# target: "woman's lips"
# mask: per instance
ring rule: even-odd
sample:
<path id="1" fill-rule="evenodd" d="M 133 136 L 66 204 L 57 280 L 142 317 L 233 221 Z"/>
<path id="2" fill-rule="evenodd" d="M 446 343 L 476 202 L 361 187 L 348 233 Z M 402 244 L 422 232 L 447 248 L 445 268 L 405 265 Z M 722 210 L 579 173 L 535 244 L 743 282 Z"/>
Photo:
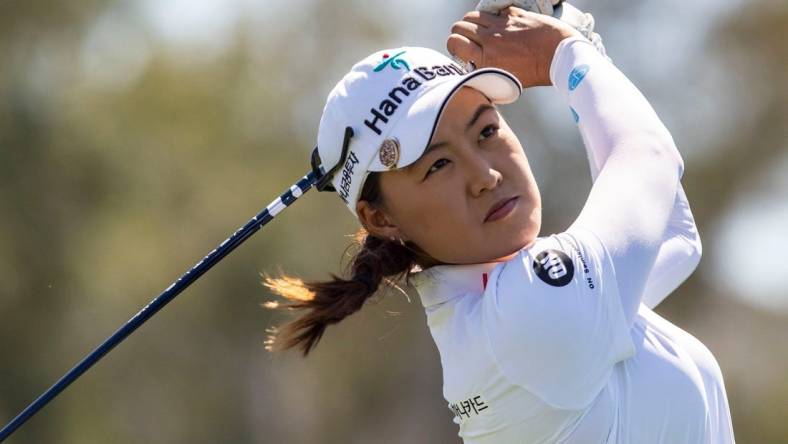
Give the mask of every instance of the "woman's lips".
<path id="1" fill-rule="evenodd" d="M 510 213 L 514 208 L 517 202 L 518 196 L 516 196 L 506 201 L 499 207 L 487 215 L 485 222 L 497 220 L 504 217 Z"/>

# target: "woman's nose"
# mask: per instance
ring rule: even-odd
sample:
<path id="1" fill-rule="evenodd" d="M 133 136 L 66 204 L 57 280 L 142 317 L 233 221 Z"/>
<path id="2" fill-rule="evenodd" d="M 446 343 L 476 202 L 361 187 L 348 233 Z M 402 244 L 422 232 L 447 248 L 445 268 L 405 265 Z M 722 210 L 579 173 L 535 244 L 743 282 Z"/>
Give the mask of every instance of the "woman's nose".
<path id="1" fill-rule="evenodd" d="M 486 190 L 492 190 L 502 181 L 502 174 L 482 155 L 477 155 L 468 158 L 468 168 L 470 192 L 474 197 L 478 197 Z"/>

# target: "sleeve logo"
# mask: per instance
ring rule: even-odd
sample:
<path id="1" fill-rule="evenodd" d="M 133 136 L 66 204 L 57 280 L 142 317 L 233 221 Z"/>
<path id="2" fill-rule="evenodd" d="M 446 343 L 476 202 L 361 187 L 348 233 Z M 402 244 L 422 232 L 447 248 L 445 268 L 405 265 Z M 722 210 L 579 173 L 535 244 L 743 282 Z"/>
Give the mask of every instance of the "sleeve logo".
<path id="1" fill-rule="evenodd" d="M 576 67 L 572 70 L 569 76 L 568 86 L 570 91 L 574 91 L 580 84 L 590 69 L 588 65 L 584 64 Z"/>
<path id="2" fill-rule="evenodd" d="M 548 249 L 538 254 L 533 263 L 533 267 L 535 272 L 540 279 L 549 285 L 556 287 L 561 287 L 567 285 L 572 279 L 574 275 L 574 265 L 568 256 L 561 251 L 553 249 Z"/>

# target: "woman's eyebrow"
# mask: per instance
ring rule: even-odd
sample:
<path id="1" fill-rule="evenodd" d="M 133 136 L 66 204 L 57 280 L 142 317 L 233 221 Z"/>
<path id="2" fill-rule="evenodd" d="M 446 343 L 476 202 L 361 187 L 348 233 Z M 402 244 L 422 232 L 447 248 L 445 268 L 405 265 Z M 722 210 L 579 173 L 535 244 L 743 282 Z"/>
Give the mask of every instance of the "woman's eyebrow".
<path id="1" fill-rule="evenodd" d="M 484 103 L 479 105 L 466 125 L 465 129 L 466 131 L 472 127 L 484 112 L 490 109 L 496 109 L 493 105 L 489 103 Z M 437 142 L 430 145 L 425 150 L 422 154 L 423 156 L 429 153 L 429 152 L 449 143 L 445 141 L 443 142 Z"/>
<path id="2" fill-rule="evenodd" d="M 472 127 L 476 122 L 483 112 L 490 109 L 496 109 L 493 105 L 489 103 L 482 103 L 476 110 L 473 115 L 471 119 L 467 124 L 465 129 L 466 131 Z"/>
<path id="3" fill-rule="evenodd" d="M 472 127 L 484 112 L 490 109 L 496 109 L 492 104 L 488 102 L 479 105 L 466 125 L 466 131 Z M 437 142 L 429 145 L 421 155 L 420 158 L 425 156 L 433 150 L 437 149 L 443 146 L 448 144 L 447 140 L 442 142 Z M 417 162 L 414 162 L 405 167 L 406 171 L 410 172 L 415 164 Z"/>

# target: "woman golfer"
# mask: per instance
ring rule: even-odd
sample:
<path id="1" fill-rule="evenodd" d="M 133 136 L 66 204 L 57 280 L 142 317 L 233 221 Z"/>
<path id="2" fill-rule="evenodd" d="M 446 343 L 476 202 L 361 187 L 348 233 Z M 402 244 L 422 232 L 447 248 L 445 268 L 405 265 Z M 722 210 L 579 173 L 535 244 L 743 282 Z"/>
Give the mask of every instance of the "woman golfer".
<path id="1" fill-rule="evenodd" d="M 446 46 L 454 56 L 479 68 L 469 73 L 443 54 L 426 48 L 408 47 L 378 51 L 357 63 L 329 94 L 320 124 L 317 148 L 322 165 L 342 165 L 331 181 L 337 194 L 363 225 L 357 238 L 362 246 L 350 265 L 351 278 L 306 283 L 294 277 L 268 278 L 266 284 L 304 313 L 281 329 L 270 344 L 275 349 L 299 347 L 306 355 L 318 342 L 326 328 L 358 310 L 380 285 L 404 278 L 418 290 L 443 367 L 443 392 L 465 443 L 732 443 L 733 435 L 722 374 L 714 358 L 704 344 L 650 310 L 692 273 L 701 255 L 701 243 L 680 181 L 684 165 L 670 134 L 637 88 L 577 30 L 554 18 L 511 7 L 496 15 L 472 11 L 454 25 Z M 563 232 L 539 238 L 542 200 L 552 198 L 548 189 L 540 194 L 520 143 L 496 107 L 516 100 L 525 86 L 553 85 L 571 108 L 587 149 L 594 183 L 579 217 Z"/>

